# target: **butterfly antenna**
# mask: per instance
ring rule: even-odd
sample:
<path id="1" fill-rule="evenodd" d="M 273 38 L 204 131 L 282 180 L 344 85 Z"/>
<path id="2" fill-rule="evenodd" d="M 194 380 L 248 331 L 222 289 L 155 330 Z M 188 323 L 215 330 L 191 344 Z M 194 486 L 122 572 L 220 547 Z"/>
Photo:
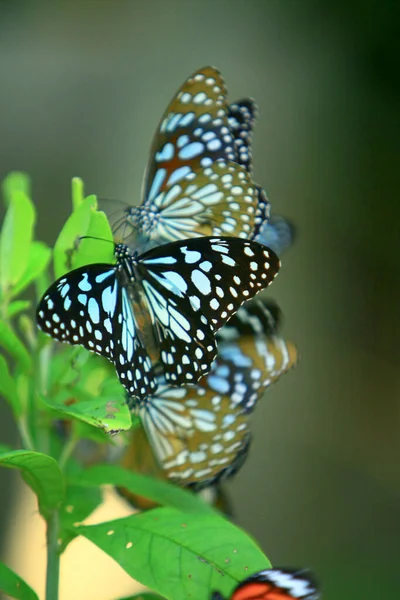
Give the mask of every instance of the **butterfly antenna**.
<path id="1" fill-rule="evenodd" d="M 104 242 L 109 243 L 113 243 L 111 244 L 115 245 L 114 241 L 101 238 L 94 236 L 81 236 L 80 238 L 79 236 L 79 241 L 86 239 L 90 239 Z"/>

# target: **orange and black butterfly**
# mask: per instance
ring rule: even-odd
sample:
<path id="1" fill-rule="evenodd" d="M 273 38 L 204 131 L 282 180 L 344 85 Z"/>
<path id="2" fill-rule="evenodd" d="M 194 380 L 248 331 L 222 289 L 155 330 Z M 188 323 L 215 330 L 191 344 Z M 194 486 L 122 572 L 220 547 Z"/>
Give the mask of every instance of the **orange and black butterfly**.
<path id="1" fill-rule="evenodd" d="M 319 600 L 321 597 L 316 583 L 312 575 L 307 570 L 299 570 L 274 568 L 258 572 L 246 579 L 238 585 L 230 596 L 227 599 L 218 592 L 214 592 L 211 600 Z"/>

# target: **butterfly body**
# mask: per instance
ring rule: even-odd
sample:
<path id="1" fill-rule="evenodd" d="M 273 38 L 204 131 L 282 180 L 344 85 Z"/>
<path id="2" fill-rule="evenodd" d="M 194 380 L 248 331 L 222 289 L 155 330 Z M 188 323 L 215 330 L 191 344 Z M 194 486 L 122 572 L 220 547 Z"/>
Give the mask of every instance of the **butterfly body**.
<path id="1" fill-rule="evenodd" d="M 80 345 L 104 356 L 114 364 L 121 383 L 132 397 L 143 398 L 156 391 L 155 363 L 161 364 L 166 382 L 172 385 L 193 384 L 209 370 L 217 352 L 215 334 L 238 309 L 241 305 L 268 285 L 274 278 L 279 268 L 279 261 L 274 254 L 259 244 L 235 238 L 204 237 L 165 244 L 140 255 L 131 252 L 126 244 L 118 244 L 115 249 L 116 265 L 94 264 L 71 271 L 54 283 L 40 301 L 37 311 L 37 321 L 40 328 L 57 340 Z"/>

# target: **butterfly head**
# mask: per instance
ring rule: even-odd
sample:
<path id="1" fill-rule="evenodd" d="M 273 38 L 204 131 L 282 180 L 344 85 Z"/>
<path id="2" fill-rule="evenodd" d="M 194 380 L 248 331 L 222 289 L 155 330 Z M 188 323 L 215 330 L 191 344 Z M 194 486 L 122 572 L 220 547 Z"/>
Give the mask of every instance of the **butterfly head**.
<path id="1" fill-rule="evenodd" d="M 138 254 L 136 251 L 132 252 L 130 248 L 127 244 L 123 243 L 119 243 L 115 245 L 114 255 L 118 263 L 122 263 L 126 261 L 131 261 L 132 259 L 136 259 Z"/>

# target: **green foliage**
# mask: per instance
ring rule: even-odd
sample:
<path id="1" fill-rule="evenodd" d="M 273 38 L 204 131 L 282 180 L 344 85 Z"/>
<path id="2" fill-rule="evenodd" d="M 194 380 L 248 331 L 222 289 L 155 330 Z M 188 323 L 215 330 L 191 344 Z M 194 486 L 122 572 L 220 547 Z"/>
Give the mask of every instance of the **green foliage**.
<path id="1" fill-rule="evenodd" d="M 163 600 L 161 596 L 151 593 L 141 593 L 136 595 L 122 598 L 118 600 Z"/>
<path id="2" fill-rule="evenodd" d="M 34 238 L 36 211 L 30 196 L 29 180 L 25 174 L 11 173 L 2 185 L 6 212 L 0 235 L 0 393 L 14 416 L 20 434 L 21 448 L 12 449 L 0 444 L 0 466 L 16 469 L 36 495 L 40 513 L 47 523 L 48 563 L 46 600 L 57 600 L 59 556 L 77 535 L 83 535 L 105 551 L 134 578 L 171 600 L 191 598 L 208 600 L 214 588 L 228 594 L 246 574 L 269 566 L 269 562 L 253 540 L 192 493 L 165 482 L 131 472 L 115 464 L 101 464 L 111 456 L 110 448 L 127 442 L 127 437 L 110 435 L 139 425 L 138 418 L 131 414 L 125 400 L 125 393 L 116 376 L 112 364 L 82 348 L 55 343 L 38 331 L 32 318 L 32 298 L 40 296 L 51 282 L 73 268 L 96 262 L 113 263 L 113 237 L 106 215 L 98 210 L 96 196 L 85 197 L 83 183 L 76 177 L 72 183 L 72 213 L 59 234 L 53 250 Z M 161 508 L 109 522 L 86 527 L 82 522 L 102 503 L 102 489 L 104 485 L 118 486 L 156 502 Z M 37 600 L 36 594 L 12 571 L 0 563 L 0 590 L 12 597 L 24 600 Z M 151 593 L 132 596 L 138 600 L 156 600 L 160 596 Z"/>
<path id="3" fill-rule="evenodd" d="M 237 583 L 245 578 L 249 564 L 256 571 L 271 567 L 269 562 L 254 542 L 242 531 L 218 515 L 204 512 L 194 514 L 167 508 L 158 508 L 143 513 L 96 525 L 76 527 L 80 534 L 86 537 L 105 552 L 114 558 L 129 575 L 168 598 L 175 600 L 185 600 L 189 598 L 209 598 L 213 590 L 217 589 L 228 594 Z"/>
<path id="4" fill-rule="evenodd" d="M 111 485 L 125 488 L 132 493 L 143 496 L 160 504 L 189 512 L 193 512 L 197 514 L 201 512 L 214 512 L 214 510 L 200 498 L 190 492 L 157 479 L 129 471 L 116 465 L 99 465 L 80 472 L 73 479 L 82 486 L 92 486 Z"/>
<path id="5" fill-rule="evenodd" d="M 44 518 L 48 518 L 52 511 L 59 507 L 64 497 L 64 483 L 62 474 L 59 465 L 55 459 L 42 453 L 25 450 L 17 450 L 0 454 L 0 465 L 4 467 L 19 469 L 25 482 L 29 485 L 37 497 L 40 512 Z"/>
<path id="6" fill-rule="evenodd" d="M 0 592 L 18 600 L 38 600 L 38 597 L 34 591 L 15 573 L 4 564 L 0 562 Z"/>

